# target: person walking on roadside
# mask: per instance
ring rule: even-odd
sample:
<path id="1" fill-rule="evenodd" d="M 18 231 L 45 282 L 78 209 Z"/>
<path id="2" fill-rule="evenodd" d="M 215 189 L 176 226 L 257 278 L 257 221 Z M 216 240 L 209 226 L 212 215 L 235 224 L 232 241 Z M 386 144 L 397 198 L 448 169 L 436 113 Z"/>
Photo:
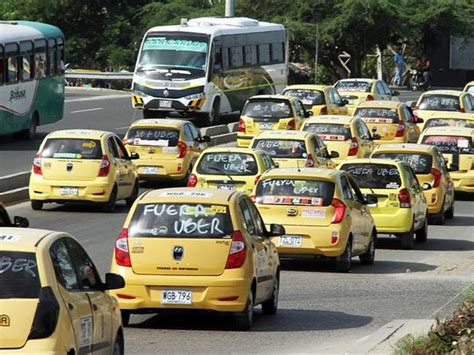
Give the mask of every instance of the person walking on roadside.
<path id="1" fill-rule="evenodd" d="M 401 52 L 401 50 L 398 46 L 393 48 L 389 47 L 391 50 L 393 54 L 393 60 L 395 68 L 395 74 L 394 83 L 397 87 L 402 85 L 402 81 L 403 75 L 405 71 L 405 64 L 404 60 L 403 55 Z"/>

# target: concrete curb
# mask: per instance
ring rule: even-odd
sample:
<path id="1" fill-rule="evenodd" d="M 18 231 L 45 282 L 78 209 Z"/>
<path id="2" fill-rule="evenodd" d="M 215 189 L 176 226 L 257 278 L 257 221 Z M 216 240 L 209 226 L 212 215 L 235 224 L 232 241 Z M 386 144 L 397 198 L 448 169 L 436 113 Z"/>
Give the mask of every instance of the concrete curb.
<path id="1" fill-rule="evenodd" d="M 3 193 L 12 190 L 16 189 L 22 186 L 27 186 L 29 182 L 30 172 L 31 171 L 27 171 L 25 172 L 21 172 L 1 177 L 0 178 L 0 193 Z"/>
<path id="2" fill-rule="evenodd" d="M 29 199 L 29 194 L 28 190 L 29 190 L 28 186 L 24 187 L 22 187 L 0 193 L 0 201 L 4 203 L 6 206 L 21 202 L 26 201 Z"/>

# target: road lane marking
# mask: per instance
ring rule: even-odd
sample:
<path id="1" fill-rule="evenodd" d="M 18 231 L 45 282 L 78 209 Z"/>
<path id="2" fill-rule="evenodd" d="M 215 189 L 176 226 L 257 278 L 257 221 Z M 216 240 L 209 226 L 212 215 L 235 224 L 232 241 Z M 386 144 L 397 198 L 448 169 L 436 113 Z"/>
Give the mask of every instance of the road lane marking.
<path id="1" fill-rule="evenodd" d="M 73 114 L 85 112 L 89 112 L 94 111 L 103 110 L 103 108 L 101 107 L 97 108 L 86 109 L 73 111 L 69 112 L 72 114 Z"/>
<path id="2" fill-rule="evenodd" d="M 115 95 L 110 95 L 94 96 L 79 98 L 75 99 L 71 99 L 65 100 L 65 103 L 76 102 L 86 101 L 101 100 L 112 99 L 125 98 L 130 99 L 130 96 L 126 94 L 113 94 Z"/>
<path id="3" fill-rule="evenodd" d="M 473 284 L 471 284 L 467 286 L 454 296 L 451 298 L 445 303 L 440 307 L 433 312 L 427 317 L 426 318 L 430 319 L 432 318 L 439 312 L 444 308 L 454 301 L 466 292 L 472 285 Z"/>

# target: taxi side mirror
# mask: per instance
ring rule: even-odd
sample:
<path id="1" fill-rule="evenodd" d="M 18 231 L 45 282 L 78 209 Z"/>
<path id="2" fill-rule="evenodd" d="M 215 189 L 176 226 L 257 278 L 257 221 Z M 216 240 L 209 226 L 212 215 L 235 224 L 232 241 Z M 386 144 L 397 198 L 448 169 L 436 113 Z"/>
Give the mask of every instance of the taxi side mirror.
<path id="1" fill-rule="evenodd" d="M 450 163 L 449 171 L 458 171 L 459 169 L 459 165 L 457 164 L 452 163 L 451 165 Z"/>
<path id="2" fill-rule="evenodd" d="M 417 117 L 415 123 L 424 123 L 424 119 L 417 116 L 415 117 Z"/>
<path id="3" fill-rule="evenodd" d="M 29 225 L 29 220 L 26 218 L 25 217 L 15 216 L 14 219 L 14 225 L 18 227 L 25 228 L 27 228 Z"/>
<path id="4" fill-rule="evenodd" d="M 376 194 L 366 194 L 364 197 L 364 201 L 366 205 L 376 205 L 378 202 L 378 198 Z"/>
<path id="5" fill-rule="evenodd" d="M 306 117 L 307 118 L 312 116 L 313 115 L 312 111 L 305 111 L 304 117 Z"/>
<path id="6" fill-rule="evenodd" d="M 338 158 L 340 156 L 338 152 L 336 151 L 331 151 L 330 153 L 330 157 L 333 158 Z"/>
<path id="7" fill-rule="evenodd" d="M 285 229 L 282 225 L 278 224 L 271 224 L 270 226 L 270 230 L 269 235 L 272 236 L 280 236 L 285 234 L 286 233 Z"/>
<path id="8" fill-rule="evenodd" d="M 432 187 L 432 185 L 428 183 L 423 183 L 422 188 L 422 189 L 426 191 L 426 190 L 430 190 Z"/>
<path id="9" fill-rule="evenodd" d="M 205 135 L 204 136 L 198 137 L 195 138 L 195 141 L 201 143 L 207 143 L 211 141 L 211 138 L 209 136 Z"/>
<path id="10" fill-rule="evenodd" d="M 125 287 L 125 283 L 124 278 L 120 275 L 112 273 L 107 273 L 105 276 L 106 281 L 105 282 L 104 289 L 107 290 L 120 289 L 124 287 Z"/>
<path id="11" fill-rule="evenodd" d="M 375 131 L 372 135 L 372 140 L 377 140 L 381 139 L 381 136 L 376 132 Z"/>
<path id="12" fill-rule="evenodd" d="M 136 160 L 140 158 L 139 154 L 135 152 L 131 152 L 133 153 L 130 153 L 130 160 Z"/>
<path id="13" fill-rule="evenodd" d="M 341 103 L 343 104 L 340 106 L 345 106 L 345 105 L 349 104 L 349 101 L 346 99 L 342 99 Z"/>

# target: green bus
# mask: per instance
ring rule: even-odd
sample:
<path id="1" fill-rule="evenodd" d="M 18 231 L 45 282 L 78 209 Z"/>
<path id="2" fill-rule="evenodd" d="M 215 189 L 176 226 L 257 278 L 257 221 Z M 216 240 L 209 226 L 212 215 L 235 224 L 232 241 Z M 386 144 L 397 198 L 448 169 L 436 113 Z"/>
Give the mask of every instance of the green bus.
<path id="1" fill-rule="evenodd" d="M 26 21 L 0 21 L 0 135 L 13 133 L 20 138 L 33 139 L 36 132 L 37 126 L 52 123 L 62 119 L 64 107 L 64 35 L 60 29 L 48 24 Z"/>

